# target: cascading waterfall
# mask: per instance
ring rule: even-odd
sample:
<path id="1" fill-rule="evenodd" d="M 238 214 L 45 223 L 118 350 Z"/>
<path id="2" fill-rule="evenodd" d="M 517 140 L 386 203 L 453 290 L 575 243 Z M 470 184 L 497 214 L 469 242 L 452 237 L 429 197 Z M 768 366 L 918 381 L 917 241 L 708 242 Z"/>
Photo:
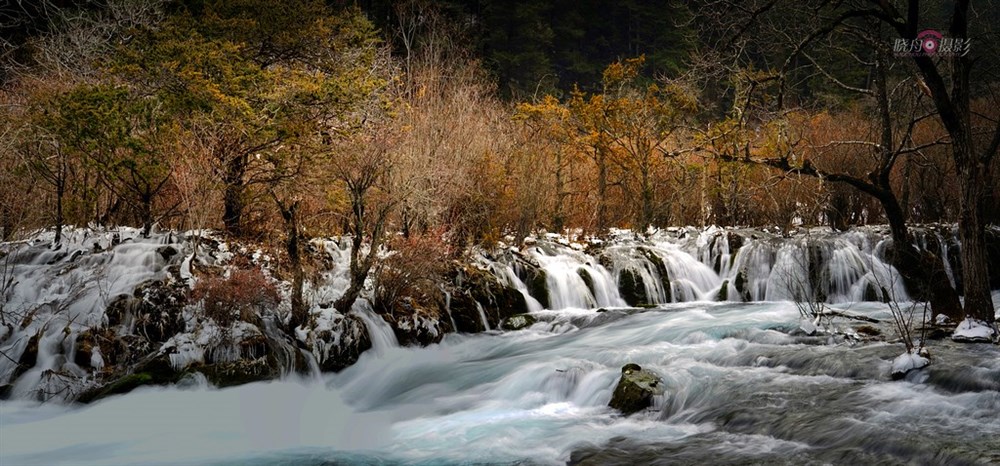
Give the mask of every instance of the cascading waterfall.
<path id="1" fill-rule="evenodd" d="M 374 312 L 369 302 L 364 299 L 358 299 L 352 307 L 351 311 L 360 318 L 364 322 L 369 334 L 370 339 L 372 343 L 372 349 L 379 354 L 383 354 L 390 349 L 399 347 L 399 343 L 392 329 L 389 324 Z"/>
<path id="2" fill-rule="evenodd" d="M 0 386 L 15 398 L 0 403 L 0 464 L 132 464 L 148 462 L 230 465 L 361 463 L 450 464 L 652 463 L 667 458 L 682 463 L 837 463 L 969 463 L 994 461 L 999 450 L 1000 357 L 994 345 L 962 346 L 947 340 L 934 343 L 935 364 L 892 383 L 885 374 L 901 345 L 886 343 L 817 346 L 815 338 L 796 335 L 800 317 L 797 307 L 787 302 L 711 303 L 689 301 L 762 301 L 766 299 L 817 299 L 876 320 L 881 332 L 891 332 L 889 306 L 876 302 L 884 297 L 906 299 L 898 274 L 884 259 L 889 240 L 873 231 L 780 237 L 757 231 L 685 229 L 617 239 L 590 247 L 541 239 L 518 254 L 514 263 L 502 258 L 487 265 L 498 280 L 522 292 L 537 321 L 526 329 L 477 335 L 451 335 L 427 347 L 401 347 L 391 326 L 360 298 L 349 316 L 362 321 L 373 346 L 348 367 L 321 374 L 317 362 L 269 317 L 261 330 L 275 346 L 271 352 L 287 370 L 304 355 L 313 373 L 304 379 L 289 370 L 281 380 L 218 389 L 196 371 L 172 386 L 142 388 L 125 395 L 107 397 L 83 409 L 59 404 L 38 405 L 33 399 L 60 399 L 69 387 L 60 379 L 75 374 L 85 381 L 76 353 L 84 325 L 100 325 L 106 298 L 132 293 L 139 282 L 164 277 L 166 267 L 191 268 L 193 253 L 167 235 L 149 239 L 127 238 L 110 252 L 76 253 L 94 239 L 68 235 L 75 246 L 56 251 L 41 247 L 23 249 L 13 269 L 16 285 L 4 302 L 5 312 L 33 309 L 38 316 L 22 328 L 0 325 Z M 665 391 L 647 410 L 626 417 L 606 406 L 625 363 L 636 363 L 661 377 Z M 325 246 L 336 264 L 310 291 L 312 300 L 326 303 L 345 288 L 344 249 L 332 241 Z M 34 346 L 36 364 L 12 378 L 20 354 Z M 310 316 L 331 325 L 345 316 L 325 308 Z M 530 293 L 545 284 L 551 309 L 544 311 Z M 212 349 L 201 355 L 173 353 L 180 365 L 203 361 Z M 629 309 L 624 301 L 638 296 L 659 309 Z M 105 331 L 136 332 L 141 326 L 127 320 Z M 216 348 L 214 359 L 233 359 L 236 348 Z M 79 286 L 79 282 L 100 270 L 101 285 Z M 91 366 L 100 370 L 106 356 L 97 351 L 90 354 Z M 601 312 L 580 309 L 618 306 Z"/>
<path id="3" fill-rule="evenodd" d="M 4 245 L 12 248 L 5 254 L 1 280 L 4 284 L 2 305 L 4 334 L 0 343 L 0 386 L 14 382 L 11 392 L 14 397 L 35 397 L 41 399 L 72 399 L 81 381 L 86 382 L 86 371 L 74 361 L 75 343 L 80 333 L 88 329 L 107 325 L 106 307 L 117 298 L 132 295 L 140 284 L 165 277 L 169 257 L 176 257 L 181 246 L 172 234 L 159 234 L 143 239 L 138 230 L 125 228 L 112 232 L 96 232 L 91 230 L 67 228 L 61 245 L 55 249 L 51 246 L 54 236 L 51 232 L 40 235 L 30 243 Z M 29 346 L 35 346 L 35 364 L 22 374 L 20 359 Z M 130 333 L 134 331 L 134 316 L 129 312 L 122 320 L 117 332 Z"/>
<path id="4" fill-rule="evenodd" d="M 552 245 L 549 252 L 540 247 L 530 248 L 531 256 L 539 263 L 546 274 L 546 284 L 548 289 L 551 308 L 556 309 L 625 306 L 624 300 L 620 297 L 618 287 L 610 272 L 599 264 L 595 258 L 573 249 Z"/>
<path id="5" fill-rule="evenodd" d="M 482 304 L 477 301 L 476 300 L 475 305 L 481 322 L 485 331 L 491 330 L 486 314 L 483 308 Z"/>
<path id="6" fill-rule="evenodd" d="M 489 265 L 494 274 L 506 285 L 518 290 L 525 298 L 526 304 L 529 312 L 542 311 L 543 307 L 537 298 L 531 296 L 526 284 L 520 279 L 512 266 L 507 264 L 494 262 Z"/>
<path id="7" fill-rule="evenodd" d="M 630 237 L 600 245 L 594 255 L 582 252 L 582 247 L 573 248 L 553 241 L 540 240 L 527 250 L 546 276 L 546 284 L 552 309 L 625 306 L 622 292 L 640 304 L 659 304 L 696 301 L 758 301 L 813 300 L 832 304 L 861 301 L 890 299 L 905 301 L 909 298 L 900 275 L 885 259 L 885 250 L 890 240 L 877 231 L 862 230 L 839 234 L 810 230 L 790 238 L 775 236 L 758 231 L 728 230 L 713 227 L 704 231 L 689 229 L 655 233 L 647 238 Z M 517 277 L 510 265 L 500 262 L 492 266 L 499 277 Z M 528 288 L 519 280 L 505 278 L 529 297 Z M 945 255 L 946 270 L 951 270 Z"/>

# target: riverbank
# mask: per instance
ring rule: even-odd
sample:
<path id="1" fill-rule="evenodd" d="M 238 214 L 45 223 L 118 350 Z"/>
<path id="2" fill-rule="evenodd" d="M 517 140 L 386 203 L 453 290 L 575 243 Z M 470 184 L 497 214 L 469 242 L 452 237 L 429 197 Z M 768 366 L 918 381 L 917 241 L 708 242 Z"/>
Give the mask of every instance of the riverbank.
<path id="1" fill-rule="evenodd" d="M 352 367 L 367 350 L 394 344 L 424 346 L 440 343 L 445 336 L 526 327 L 550 310 L 578 309 L 590 313 L 629 308 L 657 308 L 675 302 L 746 302 L 790 300 L 799 304 L 845 305 L 865 301 L 907 301 L 909 296 L 893 268 L 885 263 L 886 233 L 877 226 L 834 234 L 820 229 L 789 232 L 710 228 L 671 229 L 644 235 L 615 230 L 607 238 L 580 238 L 551 235 L 530 238 L 520 245 L 501 244 L 490 250 L 474 249 L 447 262 L 442 278 L 423 296 L 406 296 L 388 310 L 360 299 L 348 313 L 340 313 L 331 306 L 348 285 L 349 243 L 335 238 L 311 240 L 306 249 L 310 268 L 304 290 L 309 309 L 305 325 L 288 329 L 291 286 L 279 253 L 248 243 L 230 243 L 210 232 L 158 232 L 145 239 L 136 229 L 97 230 L 68 229 L 62 246 L 54 249 L 50 232 L 3 246 L 2 270 L 5 298 L 0 333 L 0 393 L 5 398 L 88 402 L 146 385 L 169 385 L 204 379 L 213 386 L 224 387 L 293 376 L 314 377 Z M 949 226 L 916 229 L 923 248 L 939 252 L 954 283 L 962 279 L 955 255 L 955 235 Z M 857 321 L 840 329 L 826 329 L 829 334 L 866 340 L 895 339 L 892 329 L 865 335 Z"/>

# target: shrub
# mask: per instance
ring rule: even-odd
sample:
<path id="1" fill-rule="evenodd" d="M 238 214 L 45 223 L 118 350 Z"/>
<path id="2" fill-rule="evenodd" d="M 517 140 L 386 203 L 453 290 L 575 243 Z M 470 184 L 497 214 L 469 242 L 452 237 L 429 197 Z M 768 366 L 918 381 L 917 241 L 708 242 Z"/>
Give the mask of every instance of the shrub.
<path id="1" fill-rule="evenodd" d="M 390 243 L 392 254 L 382 259 L 375 270 L 374 279 L 374 304 L 377 309 L 390 313 L 402 297 L 409 296 L 420 302 L 426 302 L 429 296 L 437 292 L 439 285 L 443 280 L 448 268 L 449 246 L 442 238 L 441 233 L 432 231 L 423 234 L 413 235 L 408 238 L 399 237 Z"/>
<path id="2" fill-rule="evenodd" d="M 219 326 L 227 327 L 237 320 L 252 322 L 266 309 L 275 307 L 281 299 L 274 284 L 266 278 L 258 268 L 251 269 L 232 269 L 228 277 L 206 277 L 198 281 L 191 293 L 193 302 L 203 301 L 205 316 L 213 319 Z"/>

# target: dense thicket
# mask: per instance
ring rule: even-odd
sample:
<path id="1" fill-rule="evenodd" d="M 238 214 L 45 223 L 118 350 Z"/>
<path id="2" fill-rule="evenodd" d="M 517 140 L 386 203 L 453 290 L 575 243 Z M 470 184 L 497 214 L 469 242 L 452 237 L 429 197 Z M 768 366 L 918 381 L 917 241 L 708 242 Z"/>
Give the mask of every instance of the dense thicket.
<path id="1" fill-rule="evenodd" d="M 182 229 L 219 228 L 231 234 L 281 245 L 301 282 L 298 249 L 308 235 L 346 234 L 377 249 L 389 236 L 432 237 L 453 245 L 429 250 L 452 251 L 538 230 L 633 228 L 689 224 L 761 225 L 828 224 L 839 230 L 866 223 L 889 223 L 899 244 L 908 244 L 907 223 L 963 221 L 965 238 L 999 219 L 994 155 L 998 146 L 997 9 L 898 2 L 693 1 L 653 3 L 592 0 L 533 2 L 387 0 L 360 2 L 309 0 L 112 0 L 67 2 L 47 1 L 4 11 L 3 76 L 0 98 L 0 229 L 5 240 L 43 226 L 130 224 Z M 898 56 L 892 46 L 926 27 L 973 39 L 968 57 Z M 356 246 L 354 277 L 365 277 L 378 264 Z M 922 260 L 903 250 L 899 263 L 918 271 Z M 926 282 L 933 278 L 915 272 L 911 279 Z"/>

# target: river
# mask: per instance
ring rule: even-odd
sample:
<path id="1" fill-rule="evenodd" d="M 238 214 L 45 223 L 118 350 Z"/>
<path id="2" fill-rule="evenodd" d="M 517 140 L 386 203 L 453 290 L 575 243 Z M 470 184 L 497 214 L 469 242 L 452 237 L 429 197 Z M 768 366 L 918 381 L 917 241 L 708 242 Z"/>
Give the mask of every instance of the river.
<path id="1" fill-rule="evenodd" d="M 40 404 L 19 399 L 0 403 L 0 465 L 74 465 L 189 464 L 229 465 L 440 464 L 856 464 L 979 464 L 1000 462 L 1000 348 L 989 344 L 959 345 L 946 339 L 929 342 L 934 364 L 899 381 L 889 380 L 890 361 L 904 350 L 900 343 L 860 343 L 841 337 L 810 337 L 798 333 L 799 311 L 788 302 L 733 303 L 691 302 L 659 305 L 656 309 L 571 309 L 535 312 L 539 322 L 524 331 L 468 335 L 450 334 L 442 343 L 423 348 L 398 347 L 392 335 L 373 335 L 376 346 L 349 369 L 319 378 L 292 378 L 218 390 L 195 378 L 170 388 L 147 387 L 89 405 Z M 626 417 L 607 407 L 622 365 L 635 362 L 661 376 L 667 389 L 650 410 Z M 889 322 L 889 312 L 883 303 L 842 304 L 843 308 Z M 850 334 L 851 321 L 833 323 Z M 369 325 L 370 333 L 389 332 L 385 328 Z"/>

